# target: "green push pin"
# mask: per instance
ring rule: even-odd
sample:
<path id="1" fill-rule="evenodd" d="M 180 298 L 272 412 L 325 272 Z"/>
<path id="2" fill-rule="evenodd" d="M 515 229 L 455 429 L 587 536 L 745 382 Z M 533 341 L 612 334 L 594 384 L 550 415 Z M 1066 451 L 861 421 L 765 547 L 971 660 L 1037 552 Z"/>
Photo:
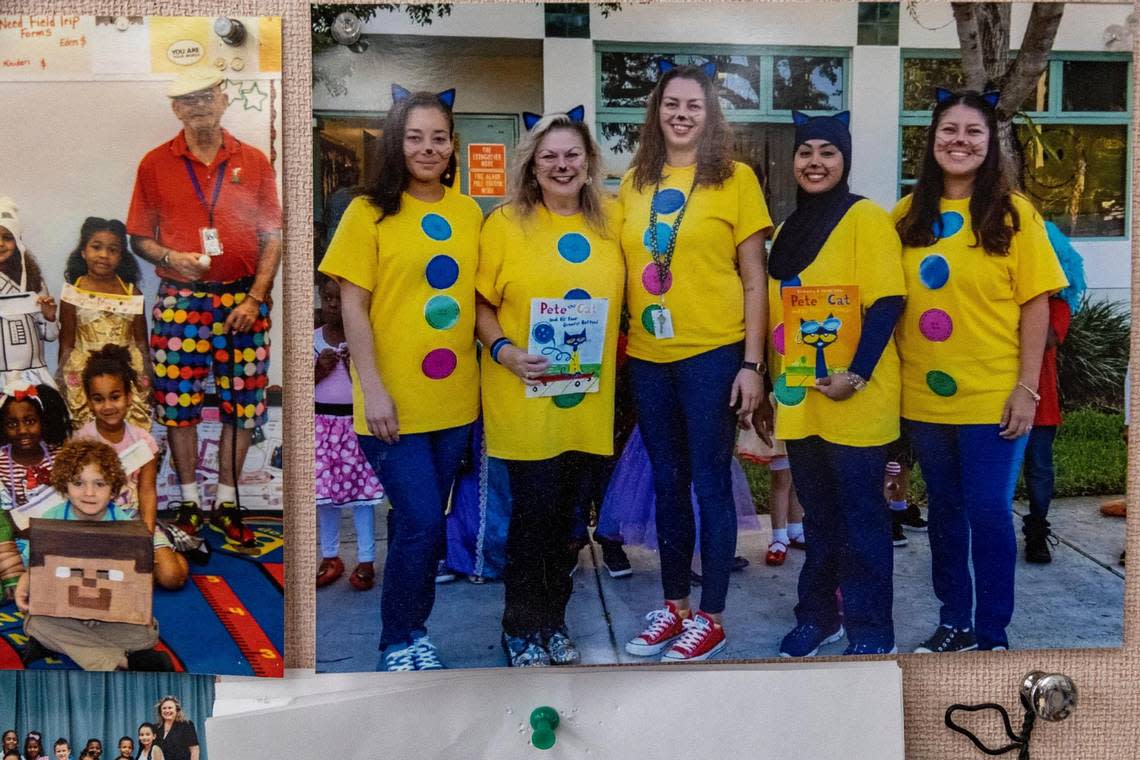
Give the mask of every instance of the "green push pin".
<path id="1" fill-rule="evenodd" d="M 531 742 L 536 749 L 546 750 L 554 746 L 556 739 L 555 730 L 559 724 L 559 714 L 553 707 L 543 706 L 533 710 L 530 716 L 530 724 L 534 730 L 532 736 Z"/>

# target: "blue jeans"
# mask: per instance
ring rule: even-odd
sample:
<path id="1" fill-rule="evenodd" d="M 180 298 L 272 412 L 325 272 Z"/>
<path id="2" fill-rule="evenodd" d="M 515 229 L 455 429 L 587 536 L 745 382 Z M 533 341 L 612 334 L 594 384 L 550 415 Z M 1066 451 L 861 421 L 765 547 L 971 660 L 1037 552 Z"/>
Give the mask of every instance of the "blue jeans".
<path id="1" fill-rule="evenodd" d="M 930 496 L 928 514 L 934 592 L 941 603 L 940 624 L 960 628 L 974 628 L 980 650 L 1009 645 L 1005 632 L 1014 611 L 1014 574 L 1016 559 L 1016 541 L 1012 518 L 1012 501 L 1028 438 L 1024 436 L 1010 441 L 1000 437 L 998 424 L 953 425 L 905 421 Z"/>
<path id="2" fill-rule="evenodd" d="M 1048 525 L 1047 518 L 1054 487 L 1053 445 L 1058 426 L 1034 426 L 1029 434 L 1025 455 L 1024 474 L 1028 496 L 1030 514 L 1025 518 L 1025 522 L 1036 521 Z"/>
<path id="3" fill-rule="evenodd" d="M 445 549 L 445 512 L 449 495 L 469 439 L 469 425 L 439 431 L 401 435 L 398 444 L 387 444 L 374 436 L 358 436 L 361 449 L 383 485 L 392 505 L 389 521 L 388 549 L 382 584 L 381 613 L 382 628 L 379 648 L 382 652 L 389 646 L 410 643 L 426 633 L 426 622 L 434 606 L 436 566 Z"/>
<path id="4" fill-rule="evenodd" d="M 695 490 L 700 511 L 700 535 L 703 582 L 700 609 L 711 614 L 723 613 L 736 544 L 736 516 L 732 492 L 730 466 L 736 431 L 735 411 L 728 405 L 731 389 L 743 356 L 743 345 L 739 342 L 671 363 L 656 363 L 630 358 L 629 365 L 638 422 L 652 468 L 656 505 L 656 523 L 664 598 L 681 600 L 689 596 L 692 561 L 696 537 L 691 491 Z"/>
<path id="5" fill-rule="evenodd" d="M 835 590 L 842 589 L 843 619 L 850 643 L 890 649 L 894 644 L 892 615 L 893 593 L 893 548 L 891 540 L 891 518 L 883 494 L 883 473 L 890 446 L 854 447 L 830 443 L 818 437 L 785 441 L 796 492 L 803 506 L 806 556 L 798 581 L 798 603 L 795 609 L 797 624 L 814 624 L 830 634 L 840 623 Z"/>

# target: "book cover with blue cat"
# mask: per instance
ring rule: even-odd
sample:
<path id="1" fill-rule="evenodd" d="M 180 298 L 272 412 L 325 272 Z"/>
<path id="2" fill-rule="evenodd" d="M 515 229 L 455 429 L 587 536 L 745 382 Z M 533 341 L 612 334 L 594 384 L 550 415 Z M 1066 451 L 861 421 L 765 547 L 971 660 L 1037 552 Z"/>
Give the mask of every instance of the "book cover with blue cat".
<path id="1" fill-rule="evenodd" d="M 608 309 L 608 299 L 556 299 L 534 298 L 531 304 L 530 330 L 527 349 L 529 353 L 544 356 L 551 361 L 546 373 L 526 386 L 527 398 L 549 397 L 577 393 L 597 392 L 600 382 Z"/>
<path id="2" fill-rule="evenodd" d="M 847 369 L 854 356 L 861 333 L 861 311 L 858 286 L 799 286 L 783 288 L 782 293 L 785 338 L 784 371 L 788 387 L 809 387 L 814 385 L 816 380 Z"/>

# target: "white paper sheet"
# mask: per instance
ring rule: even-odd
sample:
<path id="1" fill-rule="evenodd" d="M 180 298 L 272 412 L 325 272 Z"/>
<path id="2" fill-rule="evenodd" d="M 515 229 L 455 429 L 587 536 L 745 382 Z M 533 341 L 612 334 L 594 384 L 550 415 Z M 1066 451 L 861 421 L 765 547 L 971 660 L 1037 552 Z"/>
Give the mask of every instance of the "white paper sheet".
<path id="1" fill-rule="evenodd" d="M 295 756 L 298 747 L 321 747 L 321 754 L 342 760 L 494 758 L 580 758 L 588 760 L 677 757 L 682 749 L 700 745 L 722 760 L 783 760 L 790 755 L 785 737 L 795 728 L 795 758 L 842 758 L 846 760 L 903 760 L 901 672 L 895 661 L 794 667 L 710 668 L 669 667 L 527 672 L 413 674 L 368 674 L 338 679 L 353 690 L 319 693 L 326 676 L 290 679 L 264 687 L 224 682 L 217 687 L 218 715 L 206 721 L 207 748 L 213 760 Z M 556 708 L 561 716 L 555 747 L 543 753 L 531 746 L 530 712 L 542 704 Z M 238 702 L 260 706 L 286 699 L 289 705 L 221 715 Z"/>

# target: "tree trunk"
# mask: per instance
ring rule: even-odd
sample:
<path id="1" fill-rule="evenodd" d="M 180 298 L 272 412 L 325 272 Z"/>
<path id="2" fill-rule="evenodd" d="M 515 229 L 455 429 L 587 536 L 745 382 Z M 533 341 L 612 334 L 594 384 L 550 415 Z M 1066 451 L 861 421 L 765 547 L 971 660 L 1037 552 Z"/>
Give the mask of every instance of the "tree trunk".
<path id="1" fill-rule="evenodd" d="M 1003 166 L 1010 181 L 1016 188 L 1021 186 L 1022 168 L 1012 120 L 1035 88 L 1046 67 L 1064 9 L 1064 3 L 1037 2 L 1033 4 L 1020 50 L 1010 61 L 1010 4 L 998 2 L 953 2 L 952 6 L 961 48 L 963 74 L 968 88 L 976 90 L 997 89 L 1001 94 L 997 109 L 999 136 Z"/>

